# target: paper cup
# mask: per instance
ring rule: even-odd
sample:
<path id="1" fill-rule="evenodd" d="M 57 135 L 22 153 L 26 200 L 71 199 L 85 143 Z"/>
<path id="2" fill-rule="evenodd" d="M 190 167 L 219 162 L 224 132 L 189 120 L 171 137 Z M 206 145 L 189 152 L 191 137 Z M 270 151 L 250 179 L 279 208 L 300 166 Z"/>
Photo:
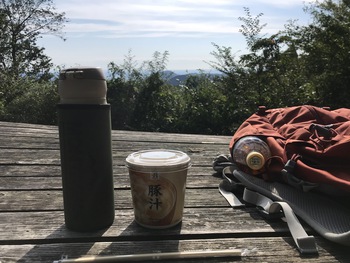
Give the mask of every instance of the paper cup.
<path id="1" fill-rule="evenodd" d="M 155 150 L 148 150 L 136 152 L 129 155 L 126 159 L 126 163 L 129 170 L 130 182 L 135 218 L 136 222 L 142 226 L 150 228 L 166 228 L 171 227 L 177 224 L 182 220 L 184 204 L 187 172 L 191 165 L 190 158 L 187 154 L 179 151 L 160 149 Z"/>

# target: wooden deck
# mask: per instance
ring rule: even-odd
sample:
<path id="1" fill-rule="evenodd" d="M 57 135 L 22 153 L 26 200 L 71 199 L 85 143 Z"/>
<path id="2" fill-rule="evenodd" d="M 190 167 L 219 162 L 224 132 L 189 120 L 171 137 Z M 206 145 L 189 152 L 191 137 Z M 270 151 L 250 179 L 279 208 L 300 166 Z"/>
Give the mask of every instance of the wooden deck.
<path id="1" fill-rule="evenodd" d="M 295 246 L 285 223 L 281 221 L 265 221 L 254 207 L 232 209 L 217 190 L 221 178 L 213 176 L 212 161 L 220 152 L 227 154 L 230 137 L 121 131 L 112 131 L 113 145 L 114 181 L 116 204 L 116 214 L 114 224 L 109 228 L 102 231 L 89 233 L 78 233 L 67 230 L 64 224 L 58 132 L 57 127 L 25 124 L 0 122 L 0 262 L 52 262 L 64 256 L 75 258 L 87 255 L 123 255 L 127 254 L 237 248 L 242 250 L 242 256 L 238 258 L 207 259 L 206 262 L 229 262 L 233 261 L 252 262 L 350 262 L 349 248 L 332 243 L 320 237 L 306 226 L 309 233 L 315 235 L 319 251 L 319 256 L 301 257 Z M 135 151 L 156 148 L 174 149 L 186 152 L 192 159 L 193 165 L 189 172 L 187 183 L 186 198 L 183 221 L 180 225 L 167 230 L 151 230 L 140 227 L 134 221 L 128 174 L 124 161 L 127 155 Z M 197 260 L 186 260 L 186 262 L 202 262 Z"/>

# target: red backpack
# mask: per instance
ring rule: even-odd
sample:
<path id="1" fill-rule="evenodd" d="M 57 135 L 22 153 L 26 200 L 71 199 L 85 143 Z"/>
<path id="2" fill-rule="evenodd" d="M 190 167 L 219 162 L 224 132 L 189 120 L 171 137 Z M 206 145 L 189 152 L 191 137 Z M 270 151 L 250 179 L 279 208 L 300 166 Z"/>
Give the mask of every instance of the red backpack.
<path id="1" fill-rule="evenodd" d="M 305 105 L 285 108 L 269 109 L 260 106 L 258 111 L 242 123 L 238 130 L 235 133 L 230 143 L 230 148 L 231 156 L 234 144 L 242 137 L 251 135 L 260 137 L 268 144 L 272 156 L 265 164 L 265 172 L 259 175 L 266 180 L 283 182 L 303 190 L 303 191 L 316 190 L 333 195 L 350 195 L 350 109 L 343 108 L 334 110 Z"/>
<path id="2" fill-rule="evenodd" d="M 285 108 L 271 109 L 260 107 L 258 111 L 243 122 L 234 135 L 230 143 L 230 156 L 222 154 L 214 159 L 213 166 L 215 171 L 221 173 L 223 179 L 219 185 L 219 191 L 233 208 L 243 207 L 247 204 L 254 205 L 262 215 L 268 219 L 284 217 L 293 238 L 296 246 L 302 254 L 317 254 L 318 250 L 315 238 L 306 232 L 296 216 L 301 218 L 318 233 L 325 238 L 337 243 L 350 246 L 350 109 L 344 108 L 332 111 L 328 109 L 306 105 Z M 265 141 L 270 149 L 271 155 L 265 163 L 265 167 L 257 172 L 250 170 L 246 167 L 234 162 L 232 151 L 236 143 L 244 136 L 256 136 Z"/>

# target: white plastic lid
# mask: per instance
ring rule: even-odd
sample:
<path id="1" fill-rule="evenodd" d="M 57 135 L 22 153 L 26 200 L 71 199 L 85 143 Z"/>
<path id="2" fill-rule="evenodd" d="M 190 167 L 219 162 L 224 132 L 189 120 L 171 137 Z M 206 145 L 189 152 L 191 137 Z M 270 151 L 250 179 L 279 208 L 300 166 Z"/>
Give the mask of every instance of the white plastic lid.
<path id="1" fill-rule="evenodd" d="M 180 151 L 161 149 L 156 149 L 154 150 L 146 150 L 133 153 L 129 155 L 126 159 L 127 167 L 132 170 L 147 172 L 170 172 L 188 169 L 191 165 L 190 158 L 187 154 Z"/>
<path id="2" fill-rule="evenodd" d="M 107 103 L 106 99 L 107 87 L 106 81 L 102 69 L 100 68 L 81 67 L 77 68 L 72 68 L 66 69 L 61 71 L 59 75 L 59 89 L 58 87 L 61 103 L 68 104 L 105 104 Z"/>

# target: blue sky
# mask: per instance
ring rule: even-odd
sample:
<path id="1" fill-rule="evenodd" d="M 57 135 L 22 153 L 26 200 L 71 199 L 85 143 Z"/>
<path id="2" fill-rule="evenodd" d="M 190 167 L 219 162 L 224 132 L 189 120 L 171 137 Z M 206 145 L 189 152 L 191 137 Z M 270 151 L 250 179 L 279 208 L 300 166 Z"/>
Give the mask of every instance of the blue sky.
<path id="1" fill-rule="evenodd" d="M 303 6 L 310 1 L 296 0 L 179 0 L 173 1 L 165 0 L 58 0 L 54 2 L 58 12 L 65 12 L 69 21 L 64 28 L 66 42 L 54 36 L 45 36 L 39 41 L 39 45 L 43 46 L 47 55 L 52 58 L 54 64 L 67 67 L 78 66 L 93 66 L 107 68 L 108 63 L 112 61 L 120 65 L 130 50 L 139 63 L 151 59 L 154 52 L 169 51 L 169 60 L 167 64 L 167 70 L 184 70 L 211 69 L 206 62 L 214 60 L 214 57 L 210 54 L 214 49 L 212 42 L 222 46 L 232 47 L 232 49 L 238 56 L 245 53 L 246 44 L 244 38 L 239 31 L 242 22 L 237 19 L 245 15 L 243 7 L 248 7 L 253 16 L 264 13 L 260 19 L 262 24 L 267 23 L 262 33 L 271 34 L 283 29 L 288 20 L 297 19 L 299 24 L 306 24 L 311 16 L 304 13 Z"/>

